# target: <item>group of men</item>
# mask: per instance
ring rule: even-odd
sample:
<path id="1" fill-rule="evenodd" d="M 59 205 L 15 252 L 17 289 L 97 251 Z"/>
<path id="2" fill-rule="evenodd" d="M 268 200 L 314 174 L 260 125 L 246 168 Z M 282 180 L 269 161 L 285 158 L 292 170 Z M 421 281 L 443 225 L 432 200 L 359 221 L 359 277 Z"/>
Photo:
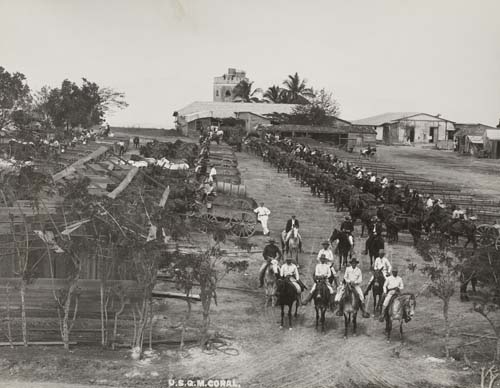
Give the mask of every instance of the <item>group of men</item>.
<path id="1" fill-rule="evenodd" d="M 340 317 L 343 313 L 343 297 L 347 284 L 351 286 L 358 296 L 363 317 L 367 318 L 370 315 L 366 312 L 365 305 L 365 297 L 373 286 L 374 278 L 372 274 L 365 292 L 362 291 L 361 286 L 363 279 L 362 270 L 358 267 L 359 261 L 355 258 L 351 258 L 350 265 L 346 268 L 342 283 L 339 287 L 338 275 L 333 264 L 334 260 L 334 255 L 329 242 L 326 240 L 321 243 L 322 247 L 317 254 L 317 263 L 314 274 L 314 283 L 308 296 L 302 304 L 307 305 L 315 296 L 317 285 L 320 281 L 324 281 L 327 286 L 331 296 L 329 301 L 332 311 L 336 303 L 339 307 L 337 313 Z M 383 289 L 384 293 L 383 308 L 380 320 L 383 321 L 387 308 L 392 300 L 404 287 L 402 278 L 398 274 L 397 268 L 393 267 L 385 254 L 385 250 L 380 250 L 379 255 L 376 259 L 373 266 L 372 271 L 382 271 L 385 278 Z M 260 268 L 259 273 L 260 287 L 263 286 L 265 271 L 271 260 L 282 261 L 283 255 L 280 249 L 275 245 L 276 241 L 269 238 L 268 243 L 264 248 L 263 253 L 264 262 Z M 292 257 L 287 257 L 284 264 L 280 267 L 280 276 L 289 280 L 294 286 L 299 294 L 306 288 L 300 279 L 298 268 L 292 261 Z M 334 282 L 338 292 L 335 295 Z"/>

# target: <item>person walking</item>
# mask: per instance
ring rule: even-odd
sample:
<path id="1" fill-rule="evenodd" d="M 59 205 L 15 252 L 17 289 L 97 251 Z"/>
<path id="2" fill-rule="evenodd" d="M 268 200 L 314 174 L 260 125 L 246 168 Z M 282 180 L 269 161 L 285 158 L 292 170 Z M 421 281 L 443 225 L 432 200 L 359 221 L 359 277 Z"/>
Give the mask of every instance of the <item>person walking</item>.
<path id="1" fill-rule="evenodd" d="M 271 233 L 270 232 L 267 225 L 268 225 L 268 219 L 270 214 L 271 214 L 270 210 L 266 207 L 264 206 L 264 202 L 261 202 L 259 207 L 257 207 L 254 211 L 257 215 L 258 221 L 261 223 L 263 231 L 263 235 L 268 235 Z"/>

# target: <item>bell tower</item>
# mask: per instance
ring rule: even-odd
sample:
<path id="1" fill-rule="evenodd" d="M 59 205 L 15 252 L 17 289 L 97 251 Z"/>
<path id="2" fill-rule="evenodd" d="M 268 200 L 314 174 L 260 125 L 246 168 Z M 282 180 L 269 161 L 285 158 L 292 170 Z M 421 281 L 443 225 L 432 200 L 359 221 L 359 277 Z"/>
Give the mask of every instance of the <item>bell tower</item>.
<path id="1" fill-rule="evenodd" d="M 240 83 L 240 81 L 244 80 L 249 81 L 246 76 L 246 72 L 242 70 L 238 70 L 234 68 L 229 68 L 226 74 L 222 76 L 214 78 L 213 97 L 213 102 L 231 102 L 234 100 L 233 91 L 234 87 Z"/>

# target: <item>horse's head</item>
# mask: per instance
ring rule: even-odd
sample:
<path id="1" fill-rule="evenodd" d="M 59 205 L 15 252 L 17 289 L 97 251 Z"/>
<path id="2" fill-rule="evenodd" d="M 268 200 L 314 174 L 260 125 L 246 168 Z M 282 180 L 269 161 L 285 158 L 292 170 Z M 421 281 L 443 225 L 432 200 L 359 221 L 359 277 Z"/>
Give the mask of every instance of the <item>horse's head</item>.
<path id="1" fill-rule="evenodd" d="M 339 230 L 335 228 L 332 233 L 330 237 L 330 242 L 332 242 L 338 239 L 340 234 L 340 231 Z"/>
<path id="2" fill-rule="evenodd" d="M 280 269 L 278 261 L 276 259 L 272 259 L 270 263 L 269 267 L 273 273 L 274 275 L 278 275 Z"/>
<path id="3" fill-rule="evenodd" d="M 409 294 L 403 305 L 403 315 L 405 322 L 409 322 L 413 317 L 415 312 L 416 304 L 416 299 L 415 295 L 411 294 Z"/>
<path id="4" fill-rule="evenodd" d="M 385 277 L 383 273 L 382 269 L 376 269 L 378 270 L 374 270 L 374 286 L 377 285 L 383 285 L 385 281 Z"/>

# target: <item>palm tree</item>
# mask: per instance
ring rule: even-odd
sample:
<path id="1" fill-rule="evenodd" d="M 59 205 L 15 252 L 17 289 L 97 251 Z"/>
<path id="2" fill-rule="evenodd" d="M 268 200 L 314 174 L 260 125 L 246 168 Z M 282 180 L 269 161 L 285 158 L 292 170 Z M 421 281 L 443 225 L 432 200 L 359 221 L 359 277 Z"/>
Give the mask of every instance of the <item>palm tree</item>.
<path id="1" fill-rule="evenodd" d="M 278 86 L 276 85 L 272 85 L 274 86 L 269 87 L 267 91 L 265 93 L 263 97 L 269 101 L 275 103 L 283 103 L 285 98 L 284 92 L 286 92 Z"/>
<path id="2" fill-rule="evenodd" d="M 249 82 L 245 80 L 242 80 L 234 87 L 233 92 L 234 100 L 240 102 L 260 102 L 259 98 L 252 96 L 257 92 L 261 92 L 261 89 L 258 88 L 252 91 L 253 82 Z"/>
<path id="3" fill-rule="evenodd" d="M 308 97 L 314 97 L 314 93 L 312 89 L 306 86 L 306 80 L 303 79 L 301 80 L 296 71 L 295 75 L 289 75 L 287 79 L 282 83 L 285 87 L 286 99 L 288 103 L 301 104 L 305 104 L 309 103 Z"/>

